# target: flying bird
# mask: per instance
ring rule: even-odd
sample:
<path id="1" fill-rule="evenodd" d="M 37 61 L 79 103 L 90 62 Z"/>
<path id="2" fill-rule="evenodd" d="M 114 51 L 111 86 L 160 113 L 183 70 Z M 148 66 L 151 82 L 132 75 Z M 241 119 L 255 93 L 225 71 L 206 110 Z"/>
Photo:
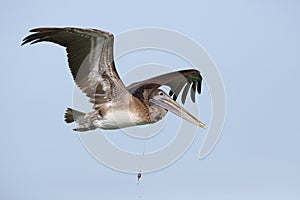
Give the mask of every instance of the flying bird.
<path id="1" fill-rule="evenodd" d="M 195 102 L 195 93 L 201 93 L 201 88 L 202 78 L 199 71 L 194 69 L 183 70 L 160 75 L 146 80 L 133 83 L 126 87 L 118 75 L 115 65 L 113 53 L 114 36 L 107 32 L 94 29 L 68 28 L 39 28 L 30 30 L 32 34 L 23 39 L 22 45 L 28 43 L 32 44 L 42 42 L 53 42 L 66 48 L 69 67 L 76 85 L 86 94 L 93 106 L 93 111 L 88 113 L 81 112 L 71 108 L 67 108 L 65 115 L 65 122 L 70 123 L 75 122 L 78 126 L 72 130 L 79 131 L 87 131 L 97 129 L 118 129 L 132 126 L 155 123 L 163 118 L 169 111 L 198 126 L 205 128 L 205 124 L 198 120 L 175 101 L 182 90 L 181 100 L 184 105 L 189 89 L 192 102 Z M 168 94 L 159 88 L 162 86 L 167 86 L 171 89 Z"/>

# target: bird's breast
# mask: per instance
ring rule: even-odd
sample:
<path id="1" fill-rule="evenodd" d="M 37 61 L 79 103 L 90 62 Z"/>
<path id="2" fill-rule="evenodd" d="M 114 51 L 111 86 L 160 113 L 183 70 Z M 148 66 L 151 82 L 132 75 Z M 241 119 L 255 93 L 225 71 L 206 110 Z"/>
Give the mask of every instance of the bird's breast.
<path id="1" fill-rule="evenodd" d="M 151 121 L 149 117 L 149 113 L 148 108 L 143 105 L 140 104 L 134 100 L 129 99 L 131 100 L 114 104 L 113 104 L 107 107 L 105 111 L 101 111 L 102 115 L 100 119 L 96 122 L 93 124 L 99 128 L 106 129 L 118 129 L 133 126 L 151 123 Z"/>

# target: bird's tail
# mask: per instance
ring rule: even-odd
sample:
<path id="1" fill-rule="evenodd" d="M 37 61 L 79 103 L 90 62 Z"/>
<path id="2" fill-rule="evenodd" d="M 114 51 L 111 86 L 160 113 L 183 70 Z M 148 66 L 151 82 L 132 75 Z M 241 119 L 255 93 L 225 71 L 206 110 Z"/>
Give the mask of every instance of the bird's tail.
<path id="1" fill-rule="evenodd" d="M 91 124 L 90 121 L 89 117 L 86 117 L 86 113 L 85 113 L 69 108 L 68 107 L 64 116 L 65 118 L 65 122 L 67 123 L 71 123 L 76 122 L 79 126 L 72 130 L 77 131 L 83 132 L 82 131 L 94 130 L 96 127 Z"/>
<path id="2" fill-rule="evenodd" d="M 67 109 L 64 116 L 65 118 L 65 122 L 67 123 L 71 123 L 78 120 L 86 115 L 85 114 L 85 113 L 69 108 L 67 108 Z"/>

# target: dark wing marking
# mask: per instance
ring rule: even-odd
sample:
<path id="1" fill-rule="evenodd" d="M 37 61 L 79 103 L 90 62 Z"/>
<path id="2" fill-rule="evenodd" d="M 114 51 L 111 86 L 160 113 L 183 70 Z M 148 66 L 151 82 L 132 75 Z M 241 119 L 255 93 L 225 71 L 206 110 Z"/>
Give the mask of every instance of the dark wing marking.
<path id="1" fill-rule="evenodd" d="M 80 89 L 89 97 L 91 102 L 95 104 L 94 109 L 101 107 L 101 104 L 109 102 L 113 98 L 117 101 L 118 97 L 122 97 L 122 93 L 128 93 L 117 72 L 115 67 L 113 55 L 113 44 L 114 38 L 112 34 L 102 31 L 94 29 L 66 28 L 38 28 L 30 31 L 34 33 L 26 37 L 23 41 L 22 45 L 29 43 L 33 44 L 36 43 L 46 41 L 55 43 L 65 47 L 67 52 L 69 66 L 75 82 Z"/>
<path id="2" fill-rule="evenodd" d="M 158 76 L 142 81 L 134 83 L 128 86 L 127 85 L 127 90 L 134 96 L 139 97 L 143 91 L 143 89 L 149 89 L 153 88 L 154 89 L 158 88 L 163 85 L 169 86 L 171 89 L 169 93 L 170 96 L 175 100 L 176 100 L 180 93 L 183 88 L 183 90 L 181 100 L 184 105 L 189 89 L 190 89 L 191 93 L 191 98 L 194 103 L 195 101 L 195 96 L 196 90 L 200 95 L 201 91 L 202 77 L 199 71 L 197 70 L 191 69 L 193 70 L 183 70 L 169 73 Z"/>

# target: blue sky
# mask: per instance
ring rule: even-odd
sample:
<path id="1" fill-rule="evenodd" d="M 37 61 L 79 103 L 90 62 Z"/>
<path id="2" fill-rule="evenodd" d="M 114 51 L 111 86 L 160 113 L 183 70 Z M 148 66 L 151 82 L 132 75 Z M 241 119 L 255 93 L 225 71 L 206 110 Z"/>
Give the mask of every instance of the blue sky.
<path id="1" fill-rule="evenodd" d="M 2 3 L 0 21 L 2 29 L 1 50 L 2 65 L 1 70 L 1 118 L 0 151 L 1 162 L 0 179 L 0 199 L 46 199 L 164 199 L 168 198 L 173 199 L 299 199 L 300 172 L 299 123 L 300 82 L 298 77 L 300 64 L 299 55 L 300 50 L 299 1 L 185 1 L 179 4 L 169 1 L 128 1 L 124 2 L 102 1 L 87 1 L 83 2 L 65 1 L 8 1 Z M 136 175 L 120 173 L 103 166 L 87 153 L 71 126 L 67 126 L 63 120 L 63 114 L 66 107 L 71 106 L 74 85 L 67 67 L 65 50 L 56 46 L 48 44 L 20 47 L 21 40 L 27 35 L 29 29 L 43 26 L 68 26 L 97 28 L 116 34 L 135 28 L 144 27 L 158 27 L 176 30 L 192 38 L 204 47 L 216 64 L 223 78 L 227 97 L 227 115 L 223 133 L 213 152 L 203 160 L 197 158 L 203 136 L 201 131 L 190 148 L 179 160 L 169 167 L 154 173 L 144 175 L 140 185 L 136 186 Z M 122 76 L 130 69 L 130 65 L 119 70 Z M 177 120 L 170 115 L 170 120 Z M 180 68 L 180 63 L 175 67 Z"/>

